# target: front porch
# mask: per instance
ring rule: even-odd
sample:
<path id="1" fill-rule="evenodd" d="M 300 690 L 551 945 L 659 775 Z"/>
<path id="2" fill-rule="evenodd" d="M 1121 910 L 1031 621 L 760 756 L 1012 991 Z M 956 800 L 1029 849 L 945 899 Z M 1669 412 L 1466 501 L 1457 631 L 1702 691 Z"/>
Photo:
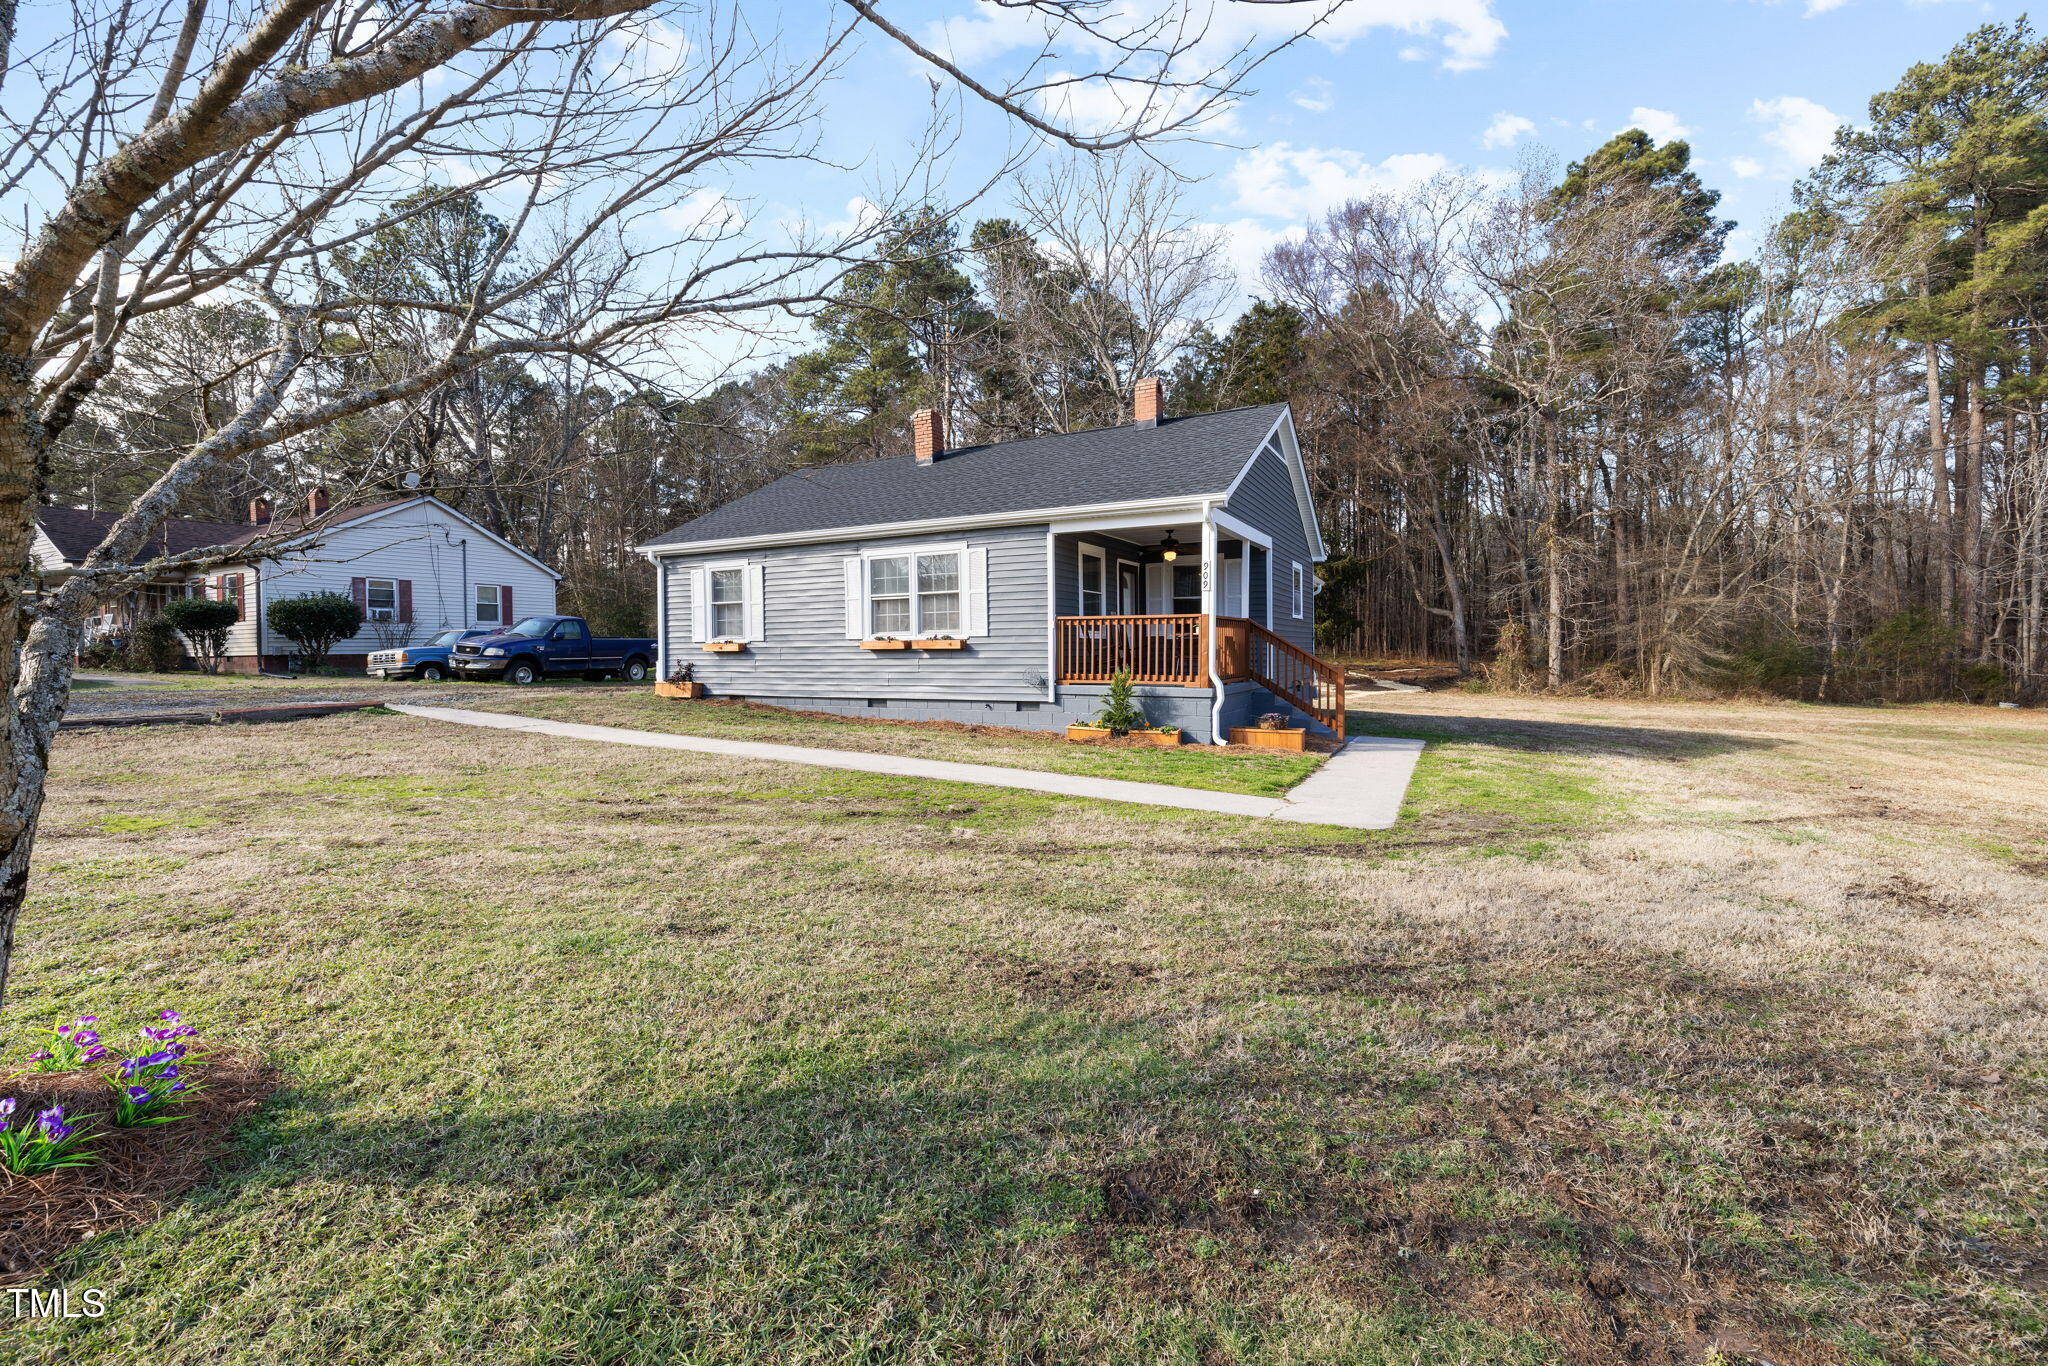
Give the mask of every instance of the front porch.
<path id="1" fill-rule="evenodd" d="M 1218 728 L 1246 724 L 1261 711 L 1293 709 L 1325 731 L 1342 735 L 1345 698 L 1343 671 L 1280 633 L 1280 603 L 1287 602 L 1295 632 L 1306 639 L 1313 612 L 1294 608 L 1289 595 L 1305 593 L 1306 585 L 1287 582 L 1302 566 L 1277 567 L 1271 544 L 1242 524 L 1213 511 L 1199 523 L 1128 523 L 1082 529 L 1057 528 L 1053 539 L 1055 600 L 1052 661 L 1056 686 L 1086 694 L 1105 686 L 1121 671 L 1147 690 L 1198 690 L 1205 702 L 1222 692 L 1227 704 Z"/>

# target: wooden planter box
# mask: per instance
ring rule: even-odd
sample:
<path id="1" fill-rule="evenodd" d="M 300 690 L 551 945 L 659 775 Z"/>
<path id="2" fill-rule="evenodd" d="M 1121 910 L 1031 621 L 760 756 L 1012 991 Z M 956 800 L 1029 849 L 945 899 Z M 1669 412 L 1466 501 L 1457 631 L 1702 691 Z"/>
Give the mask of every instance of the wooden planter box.
<path id="1" fill-rule="evenodd" d="M 702 648 L 705 652 L 720 653 L 736 653 L 743 652 L 746 648 L 746 643 L 738 641 L 711 641 L 703 643 Z"/>
<path id="2" fill-rule="evenodd" d="M 906 640 L 890 639 L 870 639 L 861 641 L 861 648 L 872 651 L 891 651 L 906 650 L 910 648 L 911 642 Z"/>
<path id="3" fill-rule="evenodd" d="M 1128 739 L 1157 746 L 1171 747 L 1178 746 L 1182 741 L 1182 732 L 1178 729 L 1142 729 L 1129 732 Z M 1071 722 L 1066 729 L 1066 738 L 1072 741 L 1091 742 L 1112 739 L 1109 728 Z"/>
<path id="4" fill-rule="evenodd" d="M 696 681 L 680 683 L 658 680 L 654 684 L 655 694 L 659 697 L 677 699 L 696 699 L 705 696 L 706 685 Z"/>
<path id="5" fill-rule="evenodd" d="M 915 648 L 928 651 L 949 650 L 964 650 L 965 640 L 947 638 L 949 639 L 923 639 L 913 642 Z"/>
<path id="6" fill-rule="evenodd" d="M 1270 748 L 1300 752 L 1305 750 L 1306 730 L 1301 728 L 1267 729 L 1255 727 L 1236 727 L 1229 730 L 1229 743 L 1261 748 Z"/>

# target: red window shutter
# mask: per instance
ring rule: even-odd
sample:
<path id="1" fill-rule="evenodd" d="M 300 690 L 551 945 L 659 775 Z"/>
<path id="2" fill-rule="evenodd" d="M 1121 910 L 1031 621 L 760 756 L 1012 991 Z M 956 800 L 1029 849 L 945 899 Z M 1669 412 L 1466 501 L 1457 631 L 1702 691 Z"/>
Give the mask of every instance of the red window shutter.
<path id="1" fill-rule="evenodd" d="M 367 597 L 367 579 L 362 577 L 351 578 L 351 595 L 358 609 L 367 617 L 368 610 Z"/>
<path id="2" fill-rule="evenodd" d="M 399 624 L 410 624 L 413 620 L 413 584 L 411 580 L 397 580 L 397 620 Z"/>
<path id="3" fill-rule="evenodd" d="M 232 598 L 237 609 L 237 622 L 246 620 L 246 609 L 245 605 L 246 591 L 246 576 L 238 573 L 230 576 L 233 587 Z"/>
<path id="4" fill-rule="evenodd" d="M 510 585 L 500 587 L 501 625 L 508 626 L 512 624 L 513 597 Z"/>

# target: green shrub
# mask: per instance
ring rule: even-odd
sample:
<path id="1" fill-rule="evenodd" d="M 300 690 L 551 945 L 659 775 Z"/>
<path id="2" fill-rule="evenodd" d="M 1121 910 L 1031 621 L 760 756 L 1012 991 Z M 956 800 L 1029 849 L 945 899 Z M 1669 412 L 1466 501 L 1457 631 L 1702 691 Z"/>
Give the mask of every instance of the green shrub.
<path id="1" fill-rule="evenodd" d="M 1757 622 L 1748 627 L 1712 657 L 1711 664 L 1721 684 L 1738 689 L 1792 696 L 1804 695 L 1810 680 L 1816 680 L 1823 672 L 1823 652 L 1804 643 L 1783 623 Z"/>
<path id="2" fill-rule="evenodd" d="M 267 609 L 270 627 L 297 645 L 309 668 L 318 669 L 335 644 L 356 634 L 363 624 L 362 610 L 350 596 L 341 593 L 321 592 L 276 601 Z"/>
<path id="3" fill-rule="evenodd" d="M 183 641 L 175 627 L 161 616 L 153 615 L 141 619 L 132 627 L 127 642 L 123 667 L 136 672 L 167 672 L 175 670 L 184 652 Z"/>
<path id="4" fill-rule="evenodd" d="M 202 670 L 208 673 L 218 673 L 220 661 L 226 650 L 228 635 L 240 618 L 236 603 L 215 599 L 191 597 L 171 600 L 163 609 L 160 616 L 184 637 Z"/>
<path id="5" fill-rule="evenodd" d="M 1113 677 L 1106 693 L 1103 707 L 1096 717 L 1096 724 L 1106 728 L 1115 736 L 1127 735 L 1131 730 L 1146 728 L 1149 723 L 1143 708 L 1136 698 L 1129 670 L 1119 670 Z"/>

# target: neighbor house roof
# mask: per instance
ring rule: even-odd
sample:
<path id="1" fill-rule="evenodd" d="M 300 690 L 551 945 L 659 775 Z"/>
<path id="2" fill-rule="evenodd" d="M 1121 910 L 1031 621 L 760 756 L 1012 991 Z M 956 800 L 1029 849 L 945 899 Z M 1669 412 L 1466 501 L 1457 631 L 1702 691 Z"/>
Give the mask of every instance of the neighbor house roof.
<path id="1" fill-rule="evenodd" d="M 306 517 L 291 517 L 263 523 L 219 523 L 192 519 L 168 518 L 146 543 L 138 562 L 215 547 L 233 547 L 248 543 L 260 535 L 294 534 L 314 521 Z M 37 508 L 38 522 L 47 538 L 68 566 L 78 566 L 101 542 L 123 513 L 48 506 Z M 320 519 L 321 531 L 344 525 L 427 497 L 419 494 L 334 509 Z"/>
<path id="2" fill-rule="evenodd" d="M 645 543 L 644 549 L 771 537 L 855 527 L 1220 494 L 1228 490 L 1287 409 L 1285 404 L 1271 404 L 1161 420 L 1153 426 L 1130 425 L 948 450 L 929 466 L 919 466 L 912 454 L 795 472 Z"/>
<path id="3" fill-rule="evenodd" d="M 123 513 L 49 506 L 36 509 L 38 522 L 46 537 L 67 564 L 76 566 L 98 546 Z M 255 529 L 246 524 L 220 523 L 186 519 L 168 519 L 146 542 L 141 559 L 152 559 L 235 542 Z"/>

